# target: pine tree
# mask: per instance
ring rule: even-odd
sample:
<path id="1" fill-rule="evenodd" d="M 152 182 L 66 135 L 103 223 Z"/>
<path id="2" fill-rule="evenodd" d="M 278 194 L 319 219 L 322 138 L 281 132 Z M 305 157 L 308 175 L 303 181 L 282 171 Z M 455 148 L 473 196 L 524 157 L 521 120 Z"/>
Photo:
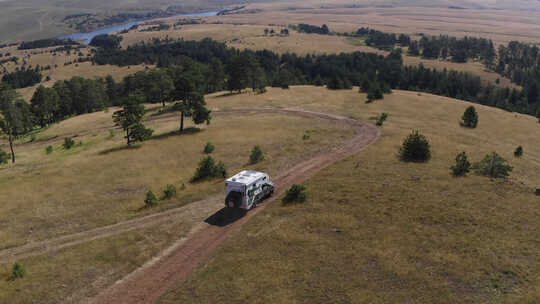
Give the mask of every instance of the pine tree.
<path id="1" fill-rule="evenodd" d="M 462 117 L 462 121 L 461 125 L 465 127 L 472 128 L 476 128 L 478 123 L 478 114 L 474 106 L 469 106 L 465 111 Z"/>
<path id="2" fill-rule="evenodd" d="M 132 97 L 127 100 L 122 109 L 117 111 L 113 113 L 113 120 L 117 126 L 122 127 L 126 132 L 126 138 L 128 146 L 137 141 L 142 142 L 149 138 L 152 134 L 153 130 L 147 128 L 142 124 L 142 120 L 144 116 L 144 106 L 138 102 L 137 98 Z"/>

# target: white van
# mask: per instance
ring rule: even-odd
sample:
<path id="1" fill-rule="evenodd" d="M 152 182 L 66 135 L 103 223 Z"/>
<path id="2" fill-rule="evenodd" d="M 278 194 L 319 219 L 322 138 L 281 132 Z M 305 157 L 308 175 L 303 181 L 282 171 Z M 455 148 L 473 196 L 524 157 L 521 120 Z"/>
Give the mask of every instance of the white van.
<path id="1" fill-rule="evenodd" d="M 227 192 L 225 202 L 226 207 L 250 210 L 265 199 L 273 195 L 274 189 L 274 184 L 271 182 L 268 174 L 261 172 L 249 170 L 245 170 L 237 174 L 226 180 L 226 188 Z"/>

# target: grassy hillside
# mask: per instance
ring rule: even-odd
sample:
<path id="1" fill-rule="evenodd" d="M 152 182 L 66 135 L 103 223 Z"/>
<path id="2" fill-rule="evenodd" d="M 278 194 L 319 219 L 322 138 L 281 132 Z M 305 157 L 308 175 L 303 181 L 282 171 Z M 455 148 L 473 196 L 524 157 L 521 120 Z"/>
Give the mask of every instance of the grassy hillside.
<path id="1" fill-rule="evenodd" d="M 536 119 L 476 105 L 480 115 L 480 126 L 474 130 L 460 128 L 458 121 L 468 103 L 430 95 L 398 91 L 381 101 L 365 105 L 364 96 L 353 91 L 331 92 L 320 88 L 298 87 L 288 91 L 273 90 L 260 98 L 263 104 L 279 106 L 289 105 L 316 110 L 347 114 L 358 119 L 368 119 L 383 111 L 391 114 L 383 129 L 383 138 L 363 152 L 323 171 L 307 183 L 309 198 L 305 204 L 284 207 L 277 201 L 256 216 L 219 250 L 208 264 L 162 299 L 160 303 L 268 303 L 401 303 L 405 302 L 440 303 L 534 303 L 540 300 L 540 258 L 538 198 L 531 188 L 540 186 L 540 144 L 533 138 L 540 128 Z M 509 181 L 496 180 L 474 175 L 463 178 L 453 178 L 448 169 L 459 151 L 466 151 L 475 162 L 489 152 L 496 151 L 508 159 L 515 168 Z M 413 129 L 420 129 L 432 143 L 433 158 L 428 164 L 406 164 L 398 161 L 396 155 L 402 140 Z M 515 159 L 512 154 L 515 147 L 521 144 L 529 153 L 521 159 Z M 233 104 L 245 104 L 249 99 L 238 97 Z"/>

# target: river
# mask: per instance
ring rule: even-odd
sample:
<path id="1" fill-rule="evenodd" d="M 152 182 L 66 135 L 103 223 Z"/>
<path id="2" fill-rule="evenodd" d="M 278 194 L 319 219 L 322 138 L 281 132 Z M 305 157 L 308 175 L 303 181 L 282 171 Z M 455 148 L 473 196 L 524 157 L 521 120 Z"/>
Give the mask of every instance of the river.
<path id="1" fill-rule="evenodd" d="M 128 29 L 135 25 L 148 21 L 153 19 L 144 19 L 146 20 L 141 20 L 129 22 L 119 25 L 103 28 L 95 31 L 84 33 L 76 33 L 65 36 L 60 37 L 60 39 L 69 39 L 77 41 L 81 41 L 85 44 L 89 44 L 95 36 L 103 34 L 107 34 L 124 30 Z M 191 14 L 186 14 L 174 15 L 166 18 L 177 17 L 199 17 L 218 16 L 219 10 L 214 12 L 197 13 Z"/>

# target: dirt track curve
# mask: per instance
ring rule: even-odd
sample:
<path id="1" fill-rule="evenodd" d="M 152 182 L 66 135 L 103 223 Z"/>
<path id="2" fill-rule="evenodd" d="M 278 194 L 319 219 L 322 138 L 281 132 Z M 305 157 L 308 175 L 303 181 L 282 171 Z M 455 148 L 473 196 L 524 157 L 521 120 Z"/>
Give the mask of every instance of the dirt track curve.
<path id="1" fill-rule="evenodd" d="M 93 299 L 92 303 L 127 303 L 131 304 L 140 303 L 154 303 L 164 294 L 179 282 L 185 279 L 200 265 L 205 262 L 218 247 L 232 234 L 237 231 L 253 216 L 264 209 L 272 200 L 271 198 L 258 208 L 254 209 L 238 220 L 225 226 L 205 224 L 197 225 L 187 237 L 171 247 L 159 258 L 149 263 L 116 283 Z M 285 189 L 294 183 L 301 183 L 322 169 L 334 163 L 359 152 L 379 138 L 380 130 L 373 125 L 341 116 L 296 109 L 240 109 L 219 111 L 219 113 L 251 113 L 258 112 L 288 114 L 310 117 L 316 117 L 343 122 L 351 126 L 354 130 L 354 135 L 351 139 L 334 149 L 320 154 L 289 169 L 279 176 L 273 178 L 277 191 L 274 198 L 279 196 Z"/>

